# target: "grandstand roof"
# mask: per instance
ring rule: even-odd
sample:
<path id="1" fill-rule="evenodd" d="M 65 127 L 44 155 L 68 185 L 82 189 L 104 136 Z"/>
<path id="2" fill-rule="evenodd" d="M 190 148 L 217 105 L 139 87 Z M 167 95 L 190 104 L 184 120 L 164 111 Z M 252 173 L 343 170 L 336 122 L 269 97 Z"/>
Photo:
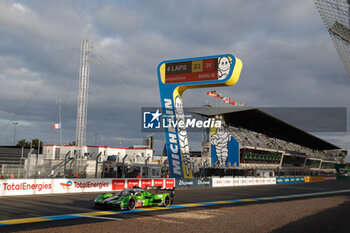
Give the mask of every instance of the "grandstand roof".
<path id="1" fill-rule="evenodd" d="M 292 125 L 257 108 L 247 107 L 232 108 L 224 107 L 203 107 L 205 108 L 191 109 L 191 112 L 200 115 L 211 117 L 217 115 L 224 115 L 224 118 L 227 124 L 265 134 L 268 136 L 277 138 L 317 150 L 329 150 L 340 149 L 339 147 L 330 143 L 307 132 Z"/>

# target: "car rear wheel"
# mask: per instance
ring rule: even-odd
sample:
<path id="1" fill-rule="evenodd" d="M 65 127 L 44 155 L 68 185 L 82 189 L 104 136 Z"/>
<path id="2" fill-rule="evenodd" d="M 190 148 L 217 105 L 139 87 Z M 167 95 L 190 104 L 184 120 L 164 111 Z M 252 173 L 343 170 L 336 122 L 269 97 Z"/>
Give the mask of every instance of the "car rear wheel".
<path id="1" fill-rule="evenodd" d="M 128 210 L 134 210 L 136 206 L 136 199 L 134 197 L 130 197 L 128 201 L 128 206 L 127 204 Z"/>
<path id="2" fill-rule="evenodd" d="M 171 203 L 170 197 L 168 196 L 166 196 L 164 200 L 164 205 L 165 207 L 169 207 Z"/>
<path id="3" fill-rule="evenodd" d="M 175 195 L 171 194 L 170 199 L 170 204 L 173 204 L 174 202 L 174 196 Z"/>

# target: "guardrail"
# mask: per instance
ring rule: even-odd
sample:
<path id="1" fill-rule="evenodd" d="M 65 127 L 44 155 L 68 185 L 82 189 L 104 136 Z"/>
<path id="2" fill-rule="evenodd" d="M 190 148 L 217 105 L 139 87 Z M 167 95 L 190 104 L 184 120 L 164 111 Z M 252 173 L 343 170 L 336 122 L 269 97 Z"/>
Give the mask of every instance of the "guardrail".
<path id="1" fill-rule="evenodd" d="M 14 179 L 0 180 L 0 196 L 19 195 L 53 194 L 68 193 L 91 192 L 108 192 L 122 190 L 125 188 L 131 188 L 135 186 L 143 188 L 147 186 L 159 186 L 163 188 L 171 188 L 175 187 L 180 188 L 220 187 L 244 186 L 253 185 L 263 185 L 278 184 L 293 183 L 316 182 L 336 180 L 338 177 L 316 177 L 293 176 L 291 177 L 226 177 L 221 178 L 217 177 L 197 179 L 183 179 L 163 178 L 143 178 L 139 179 L 135 178 L 131 179 L 112 178 L 98 179 Z"/>

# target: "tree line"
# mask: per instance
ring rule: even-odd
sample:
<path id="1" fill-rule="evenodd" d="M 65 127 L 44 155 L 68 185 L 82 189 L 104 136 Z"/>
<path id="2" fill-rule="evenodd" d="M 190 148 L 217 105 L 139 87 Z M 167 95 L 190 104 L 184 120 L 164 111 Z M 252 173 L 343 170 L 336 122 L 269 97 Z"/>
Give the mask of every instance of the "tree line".
<path id="1" fill-rule="evenodd" d="M 34 148 L 38 148 L 40 142 L 40 147 L 44 146 L 42 141 L 38 139 L 34 139 L 30 141 L 28 141 L 25 139 L 21 139 L 21 141 L 20 139 L 16 145 L 17 147 L 21 147 L 30 148 L 30 147 Z"/>

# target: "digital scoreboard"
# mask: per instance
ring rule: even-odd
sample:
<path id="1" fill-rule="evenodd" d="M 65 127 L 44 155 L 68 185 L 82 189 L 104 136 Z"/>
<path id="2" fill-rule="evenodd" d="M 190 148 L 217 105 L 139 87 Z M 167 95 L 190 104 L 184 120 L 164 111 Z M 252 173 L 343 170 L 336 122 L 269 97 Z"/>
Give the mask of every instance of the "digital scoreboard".
<path id="1" fill-rule="evenodd" d="M 190 61 L 170 63 L 166 63 L 165 71 L 165 83 L 174 83 L 191 82 L 211 80 L 218 80 L 218 58 L 213 59 L 209 59 Z"/>

